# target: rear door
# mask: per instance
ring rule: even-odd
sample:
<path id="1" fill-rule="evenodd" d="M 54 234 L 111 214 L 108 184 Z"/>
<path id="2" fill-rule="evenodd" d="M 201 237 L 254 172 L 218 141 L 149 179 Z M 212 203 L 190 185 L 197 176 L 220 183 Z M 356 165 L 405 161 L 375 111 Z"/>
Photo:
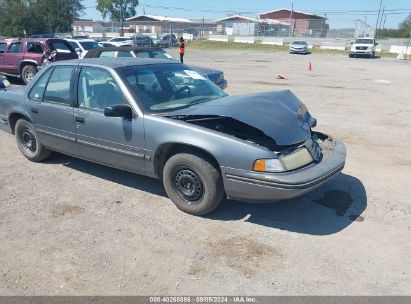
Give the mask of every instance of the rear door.
<path id="1" fill-rule="evenodd" d="M 15 75 L 20 75 L 20 65 L 23 59 L 23 53 L 22 42 L 14 42 L 9 45 L 5 54 L 4 61 L 4 72 L 7 73 Z"/>
<path id="2" fill-rule="evenodd" d="M 79 77 L 78 84 L 78 106 L 74 110 L 77 138 L 81 155 L 83 157 L 101 163 L 137 172 L 144 172 L 145 168 L 145 145 L 143 117 L 138 117 L 128 120 L 118 117 L 104 117 L 104 110 L 106 107 L 118 104 L 126 104 L 130 105 L 117 82 L 108 70 L 102 68 L 92 67 L 82 67 Z"/>
<path id="3" fill-rule="evenodd" d="M 73 65 L 59 65 L 54 67 L 50 67 L 37 81 L 29 92 L 29 109 L 35 127 L 42 143 L 50 149 L 69 154 L 77 155 L 77 148 L 75 142 L 75 130 L 73 108 L 73 88 L 72 77 L 77 67 Z"/>

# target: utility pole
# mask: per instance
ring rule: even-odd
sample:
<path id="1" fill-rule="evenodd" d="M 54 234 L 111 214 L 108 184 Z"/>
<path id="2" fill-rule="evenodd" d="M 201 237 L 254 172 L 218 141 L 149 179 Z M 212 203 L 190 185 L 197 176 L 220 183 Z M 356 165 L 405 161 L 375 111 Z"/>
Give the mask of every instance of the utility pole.
<path id="1" fill-rule="evenodd" d="M 293 2 L 292 5 L 290 15 L 290 20 L 289 24 L 290 22 L 289 33 L 290 38 L 291 36 L 291 27 L 293 12 Z"/>
<path id="2" fill-rule="evenodd" d="M 377 35 L 376 39 L 377 38 L 379 33 L 380 33 L 382 25 L 384 15 L 385 11 L 385 7 L 384 5 L 381 15 L 381 17 L 379 21 L 379 25 L 377 29 L 377 32 L 376 37 Z"/>
<path id="3" fill-rule="evenodd" d="M 380 16 L 382 4 L 382 0 L 380 0 L 379 11 L 378 10 L 378 15 L 376 23 L 375 30 L 374 38 L 376 38 L 378 29 L 378 24 Z"/>

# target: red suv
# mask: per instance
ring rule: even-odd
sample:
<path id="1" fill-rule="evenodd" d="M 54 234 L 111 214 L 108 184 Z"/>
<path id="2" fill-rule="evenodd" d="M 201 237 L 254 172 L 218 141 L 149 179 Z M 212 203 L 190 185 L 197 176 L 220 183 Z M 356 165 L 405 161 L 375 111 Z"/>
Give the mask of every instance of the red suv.
<path id="1" fill-rule="evenodd" d="M 46 59 L 50 57 L 54 61 L 74 59 L 78 59 L 77 53 L 66 40 L 60 39 L 28 39 L 14 39 L 0 40 L 0 74 L 20 77 L 26 84 L 30 82 L 41 67 L 47 62 Z"/>

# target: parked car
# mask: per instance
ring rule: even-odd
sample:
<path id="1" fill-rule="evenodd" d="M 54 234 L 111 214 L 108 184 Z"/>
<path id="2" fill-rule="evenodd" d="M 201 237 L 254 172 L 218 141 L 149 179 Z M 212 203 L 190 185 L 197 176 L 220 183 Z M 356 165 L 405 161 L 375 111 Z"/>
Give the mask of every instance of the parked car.
<path id="1" fill-rule="evenodd" d="M 105 41 L 101 41 L 101 42 L 104 46 L 105 43 L 111 44 L 109 45 L 118 47 L 123 46 L 132 46 L 133 44 L 133 38 L 121 37 L 116 37 L 118 38 L 113 38 L 109 40 Z"/>
<path id="2" fill-rule="evenodd" d="M 177 43 L 177 37 L 173 34 L 167 34 L 162 36 L 157 39 L 153 40 L 153 46 L 158 47 L 165 48 L 170 47 L 174 47 Z"/>
<path id="3" fill-rule="evenodd" d="M 149 48 L 127 47 L 121 47 L 117 48 L 103 48 L 91 50 L 86 54 L 85 58 L 89 58 L 126 57 L 141 58 L 162 59 L 175 60 L 174 58 L 161 48 Z M 220 70 L 201 67 L 191 67 L 196 71 L 209 79 L 217 85 L 222 89 L 227 88 L 228 83 L 224 76 L 224 73 Z"/>
<path id="4" fill-rule="evenodd" d="M 34 39 L 28 38 L 26 39 L 16 39 L 0 40 L 0 73 L 4 75 L 20 77 L 26 84 L 30 82 L 38 71 L 47 60 L 45 53 L 53 53 L 53 61 L 57 61 L 71 59 L 77 59 L 78 57 L 77 53 L 66 40 L 60 39 Z"/>
<path id="5" fill-rule="evenodd" d="M 146 36 L 135 36 L 133 39 L 133 46 L 140 47 L 152 47 L 153 45 L 153 41 L 150 37 Z"/>
<path id="6" fill-rule="evenodd" d="M 67 40 L 70 44 L 76 51 L 79 57 L 79 58 L 83 58 L 89 50 L 104 47 L 96 41 L 91 39 L 67 39 Z"/>
<path id="7" fill-rule="evenodd" d="M 23 155 L 31 161 L 41 161 L 49 157 L 53 150 L 98 163 L 160 179 L 163 183 L 168 196 L 179 209 L 194 215 L 204 215 L 216 208 L 225 196 L 229 198 L 256 202 L 281 200 L 299 196 L 318 187 L 342 170 L 345 162 L 346 151 L 343 143 L 327 135 L 312 130 L 317 123 L 302 102 L 289 91 L 270 92 L 241 96 L 230 97 L 223 91 L 188 66 L 168 60 L 104 58 L 77 60 L 50 64 L 23 90 L 13 89 L 0 91 L 0 123 L 4 129 L 15 135 L 18 147 Z"/>
<path id="8" fill-rule="evenodd" d="M 375 56 L 376 48 L 378 44 L 373 38 L 361 38 L 357 39 L 353 42 L 349 53 L 349 57 L 351 58 L 359 56 L 366 56 L 370 58 L 374 57 Z"/>
<path id="9" fill-rule="evenodd" d="M 295 40 L 290 43 L 289 52 L 291 54 L 309 54 L 310 51 L 309 50 L 308 43 L 305 41 L 299 40 Z"/>

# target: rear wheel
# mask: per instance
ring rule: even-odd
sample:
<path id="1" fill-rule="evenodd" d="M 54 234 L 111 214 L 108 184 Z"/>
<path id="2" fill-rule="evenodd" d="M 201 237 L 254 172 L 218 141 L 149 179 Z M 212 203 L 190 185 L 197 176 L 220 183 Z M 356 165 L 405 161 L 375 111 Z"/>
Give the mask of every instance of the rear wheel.
<path id="1" fill-rule="evenodd" d="M 182 153 L 173 156 L 166 162 L 163 173 L 163 183 L 168 196 L 179 209 L 190 214 L 199 216 L 207 214 L 214 210 L 221 202 L 224 196 L 224 188 L 220 172 L 208 161 L 194 154 Z"/>
<path id="2" fill-rule="evenodd" d="M 28 159 L 35 162 L 39 162 L 45 160 L 51 155 L 51 151 L 46 148 L 39 142 L 37 134 L 34 128 L 31 123 L 24 119 L 21 119 L 17 121 L 15 128 L 15 135 L 17 144 L 19 149 L 24 156 Z"/>
<path id="3" fill-rule="evenodd" d="M 23 67 L 21 75 L 22 79 L 26 85 L 33 79 L 37 72 L 36 68 L 32 65 L 27 65 Z"/>

